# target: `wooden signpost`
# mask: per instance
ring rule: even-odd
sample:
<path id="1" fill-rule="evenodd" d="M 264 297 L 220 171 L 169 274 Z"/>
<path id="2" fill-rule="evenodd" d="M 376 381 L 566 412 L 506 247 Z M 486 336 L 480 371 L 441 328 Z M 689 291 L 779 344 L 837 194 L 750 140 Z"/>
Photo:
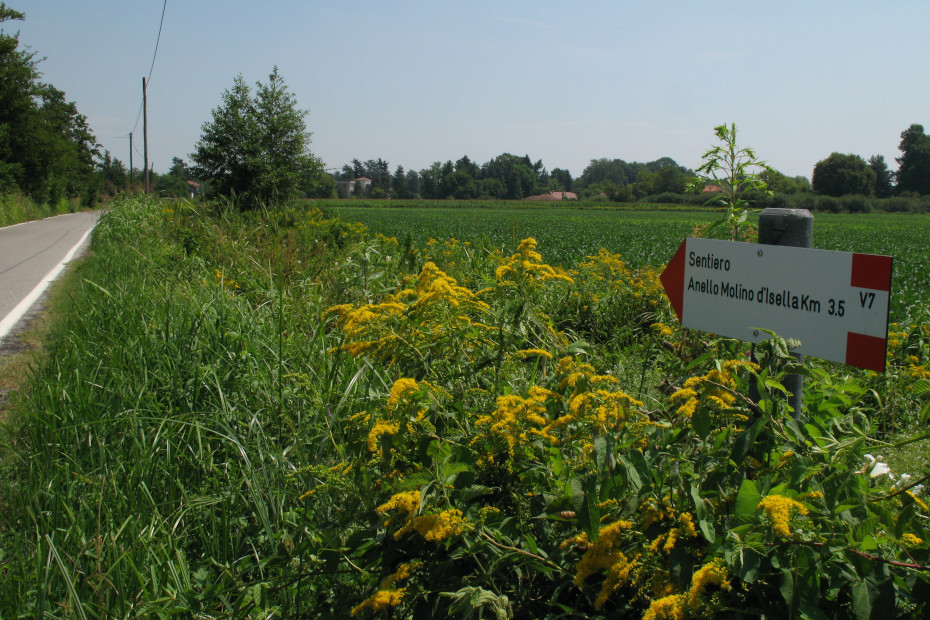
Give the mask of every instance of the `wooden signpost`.
<path id="1" fill-rule="evenodd" d="M 880 372 L 885 370 L 889 299 L 891 287 L 892 257 L 886 256 L 795 247 L 688 238 L 681 245 L 661 277 L 662 284 L 683 326 L 751 342 L 758 342 L 769 337 L 762 329 L 773 331 L 782 337 L 800 339 L 799 353 Z"/>

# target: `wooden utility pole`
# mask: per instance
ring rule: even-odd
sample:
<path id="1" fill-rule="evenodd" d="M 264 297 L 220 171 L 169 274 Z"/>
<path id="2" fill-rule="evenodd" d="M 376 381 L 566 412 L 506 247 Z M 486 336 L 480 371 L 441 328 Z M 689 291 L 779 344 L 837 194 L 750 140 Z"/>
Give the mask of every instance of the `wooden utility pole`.
<path id="1" fill-rule="evenodd" d="M 132 194 L 134 190 L 133 175 L 133 134 L 131 131 L 129 134 L 130 155 L 129 160 L 130 165 L 129 172 L 129 186 L 130 194 Z"/>
<path id="2" fill-rule="evenodd" d="M 144 193 L 149 193 L 149 178 L 148 160 L 147 137 L 147 107 L 146 84 L 146 80 L 143 76 L 142 80 L 143 90 L 143 121 L 144 143 Z"/>

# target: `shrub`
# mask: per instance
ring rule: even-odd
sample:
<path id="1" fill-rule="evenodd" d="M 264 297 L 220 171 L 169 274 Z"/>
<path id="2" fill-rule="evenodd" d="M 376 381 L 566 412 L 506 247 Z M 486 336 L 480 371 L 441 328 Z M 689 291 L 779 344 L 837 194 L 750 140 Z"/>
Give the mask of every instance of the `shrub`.
<path id="1" fill-rule="evenodd" d="M 867 197 L 860 195 L 852 195 L 846 196 L 842 199 L 848 213 L 868 213 L 872 212 L 872 204 Z"/>

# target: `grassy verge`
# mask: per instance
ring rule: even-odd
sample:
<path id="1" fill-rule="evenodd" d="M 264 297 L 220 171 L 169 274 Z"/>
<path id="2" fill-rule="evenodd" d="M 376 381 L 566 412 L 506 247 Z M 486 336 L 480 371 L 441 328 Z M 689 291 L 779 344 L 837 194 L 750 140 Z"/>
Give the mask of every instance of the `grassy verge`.
<path id="1" fill-rule="evenodd" d="M 62 214 L 74 211 L 75 204 L 64 200 L 56 205 L 45 204 L 41 205 L 34 202 L 28 197 L 17 194 L 0 194 L 0 227 Z"/>

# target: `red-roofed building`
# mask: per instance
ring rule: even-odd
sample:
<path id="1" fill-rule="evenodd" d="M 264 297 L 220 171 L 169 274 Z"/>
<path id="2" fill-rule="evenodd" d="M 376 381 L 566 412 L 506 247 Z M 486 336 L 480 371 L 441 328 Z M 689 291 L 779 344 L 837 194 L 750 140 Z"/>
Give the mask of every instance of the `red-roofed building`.
<path id="1" fill-rule="evenodd" d="M 573 192 L 566 192 L 552 191 L 551 193 L 532 196 L 525 198 L 526 201 L 553 201 L 574 200 L 578 200 L 577 194 Z"/>

